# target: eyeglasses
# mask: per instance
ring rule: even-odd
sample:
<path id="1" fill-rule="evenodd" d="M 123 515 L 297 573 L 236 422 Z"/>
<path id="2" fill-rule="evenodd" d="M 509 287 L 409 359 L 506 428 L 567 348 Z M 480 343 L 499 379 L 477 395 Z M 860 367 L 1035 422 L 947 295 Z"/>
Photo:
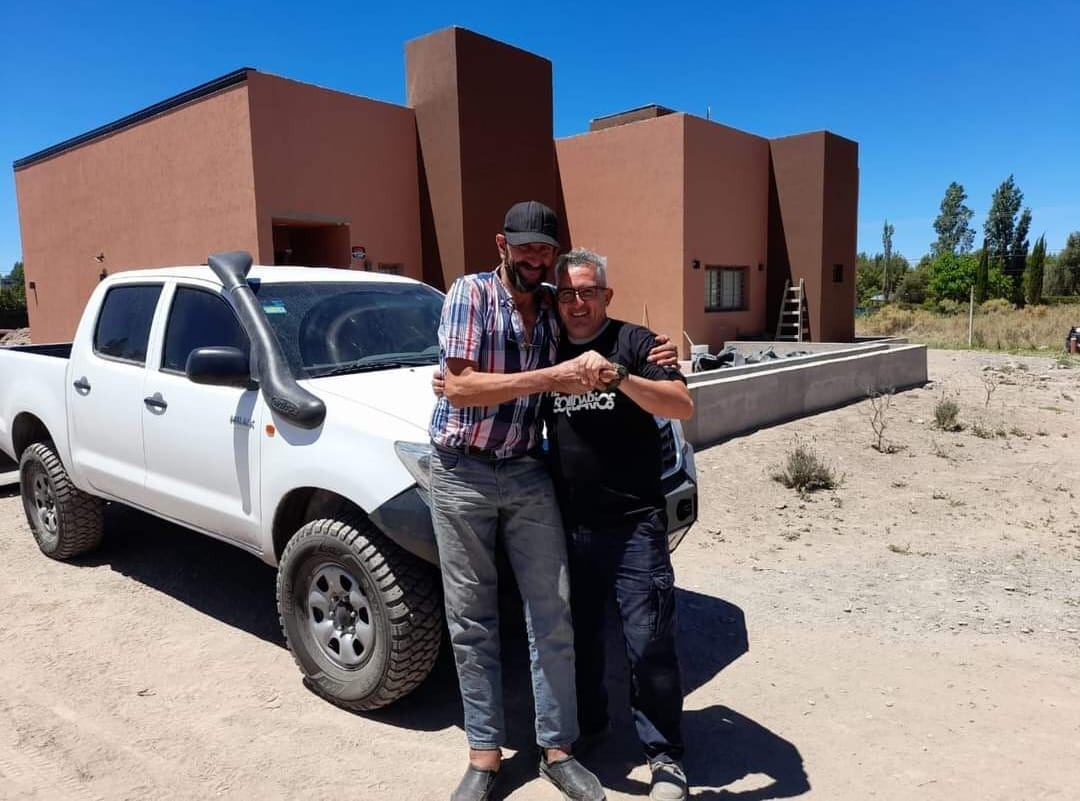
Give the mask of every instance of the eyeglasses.
<path id="1" fill-rule="evenodd" d="M 586 302 L 596 299 L 607 288 L 600 286 L 594 285 L 575 289 L 573 288 L 561 289 L 556 292 L 557 298 L 560 303 L 566 304 L 573 303 L 576 296 Z"/>

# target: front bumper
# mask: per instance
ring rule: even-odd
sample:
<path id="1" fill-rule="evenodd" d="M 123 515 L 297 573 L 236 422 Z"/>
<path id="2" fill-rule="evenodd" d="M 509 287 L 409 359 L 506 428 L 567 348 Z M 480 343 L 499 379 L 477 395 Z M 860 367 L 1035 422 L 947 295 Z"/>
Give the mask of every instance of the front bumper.
<path id="1" fill-rule="evenodd" d="M 697 483 L 684 472 L 671 477 L 665 484 L 666 507 L 668 522 L 668 537 L 669 551 L 674 552 L 686 535 L 697 518 L 698 512 L 698 502 Z"/>

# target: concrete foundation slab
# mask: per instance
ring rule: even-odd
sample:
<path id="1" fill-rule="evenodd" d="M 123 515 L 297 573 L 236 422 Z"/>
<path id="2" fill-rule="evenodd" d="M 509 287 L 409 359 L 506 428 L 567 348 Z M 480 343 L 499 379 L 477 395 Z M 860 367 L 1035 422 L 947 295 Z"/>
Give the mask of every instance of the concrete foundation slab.
<path id="1" fill-rule="evenodd" d="M 927 353 L 925 345 L 905 345 L 874 343 L 847 347 L 828 353 L 818 353 L 767 363 L 712 371 L 691 375 L 687 381 L 695 404 L 695 417 L 683 424 L 688 441 L 696 447 L 707 446 L 736 435 L 840 406 L 867 397 L 868 393 L 901 390 L 923 385 L 927 380 Z"/>

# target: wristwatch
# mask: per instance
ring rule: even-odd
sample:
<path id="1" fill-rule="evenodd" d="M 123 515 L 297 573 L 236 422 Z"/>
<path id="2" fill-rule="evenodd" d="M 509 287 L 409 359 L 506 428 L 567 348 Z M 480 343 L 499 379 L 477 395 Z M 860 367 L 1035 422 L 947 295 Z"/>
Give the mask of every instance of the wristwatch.
<path id="1" fill-rule="evenodd" d="M 616 377 L 604 387 L 605 391 L 614 391 L 629 374 L 628 369 L 621 364 L 614 365 L 616 372 Z"/>

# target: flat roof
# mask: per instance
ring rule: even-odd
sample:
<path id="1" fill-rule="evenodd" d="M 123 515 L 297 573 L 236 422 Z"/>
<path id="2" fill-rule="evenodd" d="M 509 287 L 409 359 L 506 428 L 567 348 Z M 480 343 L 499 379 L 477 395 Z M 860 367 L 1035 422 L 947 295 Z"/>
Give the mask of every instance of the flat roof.
<path id="1" fill-rule="evenodd" d="M 675 113 L 675 110 L 659 104 L 652 103 L 591 118 L 589 122 L 594 122 L 606 120 L 642 111 L 650 110 L 654 109 L 663 115 Z"/>
<path id="2" fill-rule="evenodd" d="M 13 162 L 13 169 L 18 170 L 95 140 L 120 131 L 227 88 L 246 82 L 249 73 L 258 71 L 250 67 L 243 67 L 231 72 L 97 128 L 66 140 Z"/>

